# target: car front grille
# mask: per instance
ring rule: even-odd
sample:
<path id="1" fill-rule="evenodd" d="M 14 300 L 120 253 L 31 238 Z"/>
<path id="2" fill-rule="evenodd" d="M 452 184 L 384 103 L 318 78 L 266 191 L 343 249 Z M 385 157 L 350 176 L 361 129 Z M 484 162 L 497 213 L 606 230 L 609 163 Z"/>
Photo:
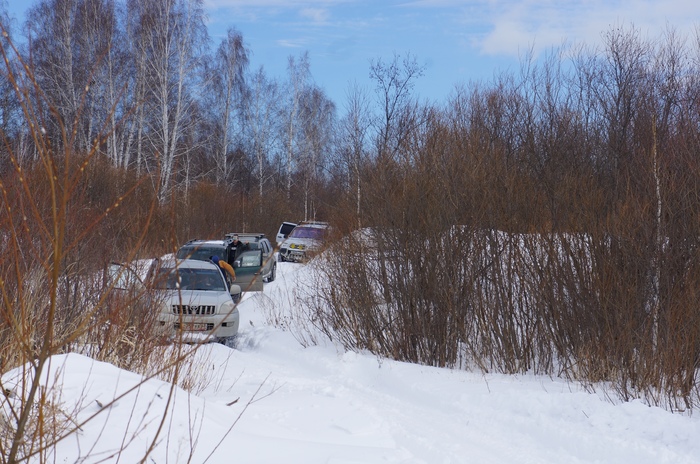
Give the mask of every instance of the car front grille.
<path id="1" fill-rule="evenodd" d="M 216 314 L 216 306 L 212 305 L 173 305 L 172 310 L 174 314 L 193 315 L 211 315 Z"/>

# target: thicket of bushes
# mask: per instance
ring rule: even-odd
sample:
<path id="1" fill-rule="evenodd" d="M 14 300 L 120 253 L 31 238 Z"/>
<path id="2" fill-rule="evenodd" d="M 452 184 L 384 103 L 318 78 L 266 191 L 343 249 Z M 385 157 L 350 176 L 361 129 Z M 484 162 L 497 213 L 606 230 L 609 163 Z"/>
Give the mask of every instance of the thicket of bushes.
<path id="1" fill-rule="evenodd" d="M 700 80 L 697 42 L 689 47 L 671 33 L 657 42 L 644 42 L 634 30 L 613 29 L 606 34 L 605 49 L 574 49 L 570 55 L 554 54 L 537 62 L 524 61 L 521 74 L 500 76 L 492 82 L 458 89 L 445 109 L 422 112 L 420 128 L 399 139 L 387 156 L 376 156 L 364 166 L 361 217 L 344 217 L 349 230 L 361 223 L 368 233 L 348 235 L 328 252 L 326 264 L 319 272 L 320 295 L 311 311 L 317 326 L 349 348 L 368 350 L 387 357 L 442 366 L 475 367 L 489 371 L 561 375 L 589 384 L 606 381 L 624 398 L 642 397 L 672 409 L 685 410 L 699 405 L 698 370 L 700 363 L 700 221 Z"/>

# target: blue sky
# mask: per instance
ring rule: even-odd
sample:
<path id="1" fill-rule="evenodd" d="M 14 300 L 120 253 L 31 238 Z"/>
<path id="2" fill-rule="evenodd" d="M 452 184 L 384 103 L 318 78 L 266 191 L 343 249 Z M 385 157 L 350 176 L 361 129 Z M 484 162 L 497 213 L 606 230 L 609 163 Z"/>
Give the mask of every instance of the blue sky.
<path id="1" fill-rule="evenodd" d="M 338 106 L 341 114 L 349 87 L 353 82 L 371 91 L 372 85 L 369 76 L 370 61 L 378 59 L 391 60 L 394 53 L 404 56 L 409 52 L 425 67 L 425 73 L 416 84 L 415 92 L 421 99 L 444 103 L 456 84 L 487 79 L 501 70 L 517 69 L 520 57 L 531 47 L 537 55 L 566 41 L 598 45 L 602 34 L 612 26 L 633 24 L 647 37 L 658 37 L 668 25 L 690 38 L 700 23 L 700 0 L 372 0 L 204 0 L 209 20 L 209 32 L 216 47 L 231 25 L 240 31 L 251 52 L 251 70 L 263 66 L 270 77 L 285 78 L 287 58 L 308 51 L 314 80 Z M 9 0 L 10 11 L 18 17 L 26 7 L 27 0 Z"/>
<path id="2" fill-rule="evenodd" d="M 350 82 L 370 89 L 369 64 L 372 59 L 390 60 L 394 53 L 414 55 L 426 68 L 424 76 L 417 82 L 415 91 L 422 99 L 443 103 L 457 83 L 487 79 L 500 70 L 517 69 L 520 57 L 531 47 L 538 54 L 567 40 L 595 45 L 600 42 L 601 33 L 618 24 L 634 24 L 645 36 L 658 37 L 668 24 L 689 37 L 700 22 L 700 0 L 546 0 L 204 0 L 210 16 L 210 33 L 214 38 L 232 24 L 241 32 L 252 51 L 252 68 L 263 65 L 270 75 L 284 76 L 288 56 L 309 51 L 312 73 L 317 84 L 324 88 L 342 111 Z"/>

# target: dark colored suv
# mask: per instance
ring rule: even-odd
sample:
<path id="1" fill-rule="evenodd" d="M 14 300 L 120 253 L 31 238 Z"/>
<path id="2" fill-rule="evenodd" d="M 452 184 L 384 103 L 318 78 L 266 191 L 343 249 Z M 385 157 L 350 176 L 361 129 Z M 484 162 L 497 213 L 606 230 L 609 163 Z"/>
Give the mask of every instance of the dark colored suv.
<path id="1" fill-rule="evenodd" d="M 177 259 L 192 259 L 208 261 L 211 256 L 215 255 L 229 263 L 236 270 L 236 284 L 240 286 L 243 291 L 263 291 L 263 282 L 273 282 L 276 277 L 276 262 L 271 244 L 264 234 L 256 233 L 230 233 L 222 240 L 190 240 L 177 251 L 176 255 Z M 234 236 L 238 236 L 239 240 L 245 245 L 243 250 L 236 250 L 233 244 Z"/>
<path id="2" fill-rule="evenodd" d="M 230 233 L 226 235 L 226 240 L 232 243 L 235 236 L 243 243 L 243 249 L 235 252 L 230 263 L 234 268 L 237 276 L 236 282 L 245 289 L 248 288 L 253 291 L 262 291 L 263 287 L 263 282 L 271 282 L 275 280 L 277 263 L 275 257 L 273 248 L 270 242 L 264 234 L 254 233 Z"/>

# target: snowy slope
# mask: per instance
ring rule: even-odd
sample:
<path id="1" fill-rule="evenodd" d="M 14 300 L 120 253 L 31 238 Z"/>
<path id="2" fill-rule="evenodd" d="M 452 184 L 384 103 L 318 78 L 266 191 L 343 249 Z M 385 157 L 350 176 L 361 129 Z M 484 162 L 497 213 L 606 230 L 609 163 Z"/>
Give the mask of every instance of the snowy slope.
<path id="1" fill-rule="evenodd" d="M 53 360 L 51 379 L 59 386 L 65 411 L 75 411 L 80 420 L 99 412 L 97 418 L 77 434 L 61 442 L 55 450 L 56 462 L 138 462 L 156 434 L 163 409 L 171 412 L 146 463 L 282 463 L 289 464 L 484 463 L 700 463 L 700 422 L 698 418 L 675 414 L 637 402 L 617 404 L 559 380 L 541 377 L 492 375 L 426 367 L 378 359 L 370 354 L 344 353 L 330 345 L 303 348 L 292 333 L 268 326 L 265 321 L 272 316 L 281 317 L 295 305 L 292 289 L 298 287 L 297 279 L 305 277 L 304 265 L 279 262 L 277 281 L 266 285 L 264 294 L 247 294 L 240 306 L 241 334 L 237 350 L 211 343 L 198 352 L 196 365 L 202 367 L 203 388 L 192 395 L 176 388 L 169 401 L 169 384 L 152 379 L 108 409 L 99 407 L 140 379 L 136 375 L 77 355 L 57 356 Z M 126 450 L 119 455 L 109 456 L 123 446 Z M 2 377 L 7 384 L 13 372 Z"/>

